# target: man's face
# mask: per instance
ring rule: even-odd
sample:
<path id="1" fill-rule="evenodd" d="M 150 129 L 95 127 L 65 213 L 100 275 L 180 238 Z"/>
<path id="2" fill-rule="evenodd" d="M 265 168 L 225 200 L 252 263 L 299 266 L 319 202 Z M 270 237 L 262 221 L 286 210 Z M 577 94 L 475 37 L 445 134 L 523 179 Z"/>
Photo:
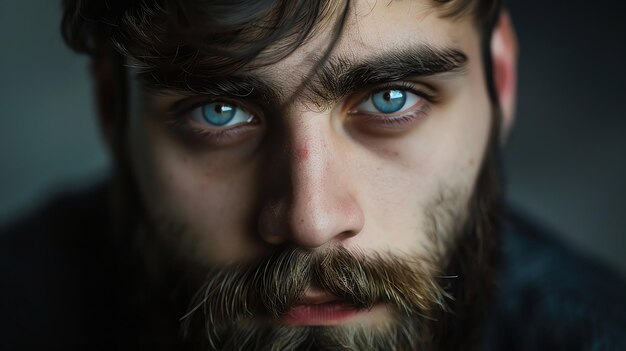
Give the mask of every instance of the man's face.
<path id="1" fill-rule="evenodd" d="M 256 262 L 287 249 L 303 250 L 315 257 L 339 248 L 363 258 L 395 257 L 413 262 L 419 269 L 433 276 L 441 272 L 448 249 L 466 220 L 470 201 L 488 144 L 492 113 L 485 83 L 478 34 L 471 18 L 447 19 L 428 0 L 411 1 L 356 1 L 348 16 L 343 33 L 330 55 L 312 77 L 308 75 L 326 50 L 332 34 L 332 22 L 322 23 L 320 31 L 291 55 L 272 65 L 241 73 L 235 80 L 253 76 L 254 87 L 246 93 L 235 92 L 216 95 L 176 91 L 155 92 L 136 83 L 132 88 L 128 141 L 132 170 L 155 234 L 190 265 L 209 269 Z M 305 283 L 302 299 L 287 308 L 286 314 L 270 322 L 280 325 L 384 325 L 398 316 L 396 311 L 384 301 L 360 310 L 347 308 L 331 294 L 313 281 Z M 225 85 L 207 81 L 207 90 L 214 92 Z"/>

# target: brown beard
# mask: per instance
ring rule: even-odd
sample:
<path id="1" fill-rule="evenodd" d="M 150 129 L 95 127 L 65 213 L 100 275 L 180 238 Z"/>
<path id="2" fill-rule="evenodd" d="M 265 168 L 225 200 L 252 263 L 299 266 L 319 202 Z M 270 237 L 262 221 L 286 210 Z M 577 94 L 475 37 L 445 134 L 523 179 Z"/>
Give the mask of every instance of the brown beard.
<path id="1" fill-rule="evenodd" d="M 501 255 L 501 190 L 502 182 L 500 176 L 498 138 L 500 116 L 497 112 L 494 116 L 489 144 L 469 205 L 467 220 L 455 243 L 449 246 L 447 254 L 449 259 L 445 269 L 446 275 L 457 277 L 445 281 L 442 286 L 452 298 L 447 302 L 451 312 L 442 314 L 441 319 L 435 326 L 437 350 L 477 350 L 479 346 L 483 322 L 490 303 Z M 498 113 L 499 108 L 493 107 Z"/>
<path id="2" fill-rule="evenodd" d="M 422 327 L 428 320 L 436 318 L 439 309 L 444 308 L 444 292 L 422 260 L 402 259 L 391 255 L 370 257 L 354 254 L 339 246 L 320 252 L 296 248 L 286 249 L 258 263 L 214 269 L 208 274 L 208 278 L 192 302 L 192 307 L 185 319 L 184 329 L 193 335 L 200 331 L 201 336 L 191 336 L 195 339 L 207 339 L 209 348 L 223 350 L 240 349 L 271 350 L 297 349 L 310 347 L 347 350 L 358 349 L 390 350 L 401 344 L 403 349 L 421 349 L 424 344 L 432 339 L 428 330 Z M 303 296 L 306 288 L 312 285 L 329 292 L 357 310 L 371 309 L 376 303 L 383 303 L 392 308 L 403 319 L 375 329 L 363 327 L 292 327 L 282 326 L 275 320 L 289 311 Z M 259 315 L 274 321 L 260 322 Z"/>

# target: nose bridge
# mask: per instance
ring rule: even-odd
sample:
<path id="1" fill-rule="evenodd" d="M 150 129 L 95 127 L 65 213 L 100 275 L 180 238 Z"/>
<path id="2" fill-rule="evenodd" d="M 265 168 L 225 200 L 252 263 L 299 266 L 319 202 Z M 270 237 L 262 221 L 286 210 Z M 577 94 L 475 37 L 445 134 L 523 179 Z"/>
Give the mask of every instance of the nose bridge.
<path id="1" fill-rule="evenodd" d="M 330 241 L 337 240 L 355 235 L 362 229 L 363 215 L 352 193 L 342 166 L 345 161 L 342 156 L 341 143 L 334 132 L 328 118 L 319 114 L 311 113 L 311 115 L 302 115 L 290 122 L 287 127 L 288 156 L 284 160 L 288 166 L 283 168 L 290 183 L 284 185 L 290 188 L 280 200 L 280 216 L 274 216 L 274 220 L 281 221 L 280 225 L 271 226 L 275 228 L 283 228 L 279 233 L 273 233 L 272 243 L 281 243 L 290 242 L 298 246 L 313 248 L 321 246 Z"/>
<path id="2" fill-rule="evenodd" d="M 341 186 L 340 179 L 336 173 L 335 162 L 339 161 L 337 153 L 331 153 L 329 149 L 332 139 L 325 125 L 312 120 L 312 115 L 310 119 L 302 119 L 295 122 L 293 127 L 292 142 L 293 148 L 290 171 L 293 186 L 290 200 L 291 208 L 288 221 L 292 239 L 301 245 L 313 247 L 322 245 L 333 238 L 336 233 L 334 227 L 339 223 L 333 223 L 333 218 L 337 213 L 341 194 L 337 191 Z"/>
<path id="3" fill-rule="evenodd" d="M 293 129 L 291 145 L 293 149 L 291 153 L 290 166 L 291 180 L 293 185 L 292 194 L 293 205 L 303 205 L 310 202 L 323 200 L 325 193 L 328 189 L 329 184 L 327 180 L 333 170 L 333 161 L 337 161 L 337 156 L 330 153 L 328 149 L 329 145 L 328 135 L 326 135 L 325 128 L 310 121 L 297 122 Z"/>

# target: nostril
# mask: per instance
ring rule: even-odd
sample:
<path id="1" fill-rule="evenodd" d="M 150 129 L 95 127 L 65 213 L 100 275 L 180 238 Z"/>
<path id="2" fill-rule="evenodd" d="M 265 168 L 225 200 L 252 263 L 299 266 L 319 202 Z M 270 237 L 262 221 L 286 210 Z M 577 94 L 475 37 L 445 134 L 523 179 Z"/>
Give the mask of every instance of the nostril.
<path id="1" fill-rule="evenodd" d="M 359 233 L 355 230 L 347 230 L 337 235 L 336 238 L 341 241 L 346 240 L 357 235 Z"/>
<path id="2" fill-rule="evenodd" d="M 320 247 L 330 242 L 342 241 L 356 236 L 361 232 L 364 222 L 364 216 L 361 208 L 353 196 L 343 194 L 326 192 L 309 198 L 294 205 L 291 210 L 290 217 L 290 226 L 289 237 L 294 244 L 311 248 Z"/>
<path id="3" fill-rule="evenodd" d="M 288 240 L 288 236 L 286 234 L 287 229 L 284 224 L 285 218 L 285 205 L 280 203 L 268 205 L 261 212 L 258 221 L 258 231 L 262 240 L 271 245 L 279 245 L 283 244 Z"/>
<path id="4" fill-rule="evenodd" d="M 263 233 L 261 234 L 261 238 L 267 243 L 273 245 L 280 245 L 285 243 L 286 242 L 286 238 L 285 236 L 275 232 L 271 232 L 273 233 Z"/>

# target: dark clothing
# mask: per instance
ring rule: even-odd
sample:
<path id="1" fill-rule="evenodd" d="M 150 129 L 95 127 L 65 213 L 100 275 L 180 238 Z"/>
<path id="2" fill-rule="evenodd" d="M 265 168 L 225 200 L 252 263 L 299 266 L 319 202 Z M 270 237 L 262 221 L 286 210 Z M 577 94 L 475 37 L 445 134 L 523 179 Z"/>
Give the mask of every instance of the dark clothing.
<path id="1" fill-rule="evenodd" d="M 124 337 L 123 286 L 119 264 L 120 253 L 107 235 L 109 219 L 105 191 L 103 187 L 90 192 L 57 199 L 32 216 L 3 229 L 0 238 L 0 350 L 71 349 L 116 349 L 115 339 Z"/>
<path id="2" fill-rule="evenodd" d="M 500 272 L 498 283 L 499 289 L 487 324 L 485 342 L 487 350 L 626 350 L 626 283 L 597 264 L 575 254 L 559 244 L 555 239 L 540 231 L 527 221 L 509 211 L 505 225 L 503 241 L 504 264 Z"/>
<path id="3" fill-rule="evenodd" d="M 133 264 L 133 258 L 124 240 L 114 240 L 110 235 L 110 218 L 106 200 L 106 187 L 101 187 L 96 190 L 58 199 L 28 218 L 4 228 L 0 237 L 0 350 L 68 349 L 93 350 L 139 349 L 135 336 L 138 320 L 133 318 L 134 304 L 128 297 L 134 278 L 127 268 Z M 486 350 L 626 350 L 626 285 L 615 276 L 597 265 L 571 252 L 510 210 L 504 222 L 503 245 L 503 260 L 498 280 L 498 289 L 493 298 L 485 325 L 483 343 Z"/>

